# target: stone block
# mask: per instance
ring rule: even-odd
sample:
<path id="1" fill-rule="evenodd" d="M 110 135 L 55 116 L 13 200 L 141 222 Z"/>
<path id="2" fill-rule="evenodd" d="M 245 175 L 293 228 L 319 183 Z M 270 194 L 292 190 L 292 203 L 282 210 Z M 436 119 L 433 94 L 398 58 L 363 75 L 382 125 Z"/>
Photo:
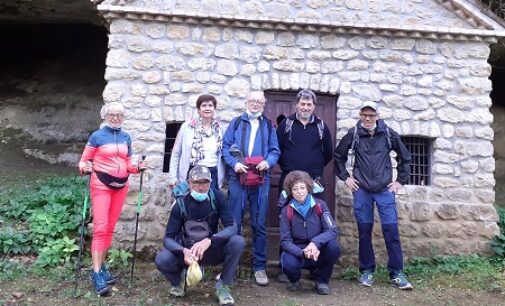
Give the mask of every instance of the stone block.
<path id="1" fill-rule="evenodd" d="M 337 36 L 333 34 L 329 35 L 327 35 L 322 37 L 321 41 L 321 45 L 323 49 L 339 49 L 345 46 L 347 40 L 346 38 L 341 36 Z"/>
<path id="2" fill-rule="evenodd" d="M 432 218 L 434 214 L 433 209 L 433 204 L 432 204 L 428 202 L 413 202 L 411 207 L 409 219 L 412 221 L 423 222 L 430 221 Z"/>
<path id="3" fill-rule="evenodd" d="M 460 208 L 457 204 L 447 203 L 441 203 L 436 209 L 436 214 L 443 220 L 454 220 L 458 219 L 461 214 L 460 209 Z"/>
<path id="4" fill-rule="evenodd" d="M 422 233 L 429 238 L 436 239 L 440 239 L 443 235 L 445 231 L 445 225 L 442 223 L 426 223 L 422 225 Z"/>
<path id="5" fill-rule="evenodd" d="M 185 39 L 189 37 L 189 27 L 181 25 L 176 24 L 172 24 L 167 26 L 167 36 L 169 39 L 176 40 L 180 40 Z"/>
<path id="6" fill-rule="evenodd" d="M 472 221 L 476 221 L 497 222 L 498 220 L 498 216 L 495 209 L 492 205 L 488 204 L 469 204 L 465 205 L 460 206 L 461 211 L 461 215 L 464 220 Z"/>

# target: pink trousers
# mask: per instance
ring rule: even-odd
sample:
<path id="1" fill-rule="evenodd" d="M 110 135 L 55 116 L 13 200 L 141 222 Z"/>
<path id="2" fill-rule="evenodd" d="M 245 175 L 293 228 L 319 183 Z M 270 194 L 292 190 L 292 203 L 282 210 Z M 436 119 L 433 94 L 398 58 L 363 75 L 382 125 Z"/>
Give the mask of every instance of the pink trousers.
<path id="1" fill-rule="evenodd" d="M 95 174 L 93 174 L 90 183 L 93 219 L 93 236 L 92 240 L 91 251 L 104 251 L 110 248 L 115 227 L 119 219 L 124 202 L 128 192 L 128 185 L 121 189 L 115 190 L 108 188 L 99 181 Z"/>

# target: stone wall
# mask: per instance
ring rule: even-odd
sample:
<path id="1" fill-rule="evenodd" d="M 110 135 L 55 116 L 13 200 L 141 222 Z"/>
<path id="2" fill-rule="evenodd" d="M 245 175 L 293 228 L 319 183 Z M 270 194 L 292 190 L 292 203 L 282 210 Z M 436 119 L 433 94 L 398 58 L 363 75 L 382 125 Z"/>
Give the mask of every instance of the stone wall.
<path id="1" fill-rule="evenodd" d="M 338 140 L 357 122 L 359 105 L 366 100 L 379 101 L 382 116 L 399 134 L 426 136 L 434 139 L 432 186 L 406 186 L 397 197 L 404 248 L 407 255 L 482 253 L 488 251 L 490 239 L 498 233 L 497 216 L 493 206 L 494 166 L 489 92 L 492 87 L 488 79 L 490 68 L 486 61 L 489 54 L 488 44 L 481 42 L 437 41 L 421 39 L 355 35 L 341 35 L 180 24 L 167 24 L 150 21 L 130 21 L 118 19 L 110 24 L 109 52 L 105 77 L 108 82 L 103 95 L 105 102 L 121 101 L 128 109 L 124 128 L 132 134 L 135 153 L 147 154 L 150 168 L 145 179 L 143 204 L 139 234 L 140 246 L 160 243 L 170 208 L 165 193 L 166 175 L 161 172 L 164 150 L 165 122 L 189 120 L 195 113 L 195 100 L 200 93 L 209 92 L 218 98 L 217 118 L 225 124 L 244 110 L 244 99 L 249 90 L 297 90 L 304 88 L 340 95 L 336 126 Z M 357 241 L 349 191 L 340 181 L 336 187 L 338 202 L 336 215 L 341 229 L 344 261 L 356 258 Z M 137 177 L 132 177 L 131 191 L 117 230 L 117 244 L 130 248 L 134 230 Z M 384 253 L 382 240 L 375 239 L 379 246 L 379 255 Z"/>

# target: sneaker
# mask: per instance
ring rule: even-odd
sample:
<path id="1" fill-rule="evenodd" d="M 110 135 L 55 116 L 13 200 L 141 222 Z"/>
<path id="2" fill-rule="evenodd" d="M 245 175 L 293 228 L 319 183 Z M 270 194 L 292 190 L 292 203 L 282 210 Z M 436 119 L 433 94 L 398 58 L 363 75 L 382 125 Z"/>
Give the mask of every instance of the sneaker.
<path id="1" fill-rule="evenodd" d="M 259 270 L 254 273 L 255 281 L 257 285 L 262 286 L 267 286 L 269 283 L 269 281 L 265 270 Z"/>
<path id="2" fill-rule="evenodd" d="M 361 286 L 371 287 L 373 284 L 373 272 L 369 270 L 364 270 L 358 280 Z"/>
<path id="3" fill-rule="evenodd" d="M 102 273 L 100 272 L 96 272 L 92 271 L 91 273 L 91 277 L 94 288 L 95 286 L 95 291 L 98 295 L 102 296 L 108 293 L 110 289 Z"/>
<path id="4" fill-rule="evenodd" d="M 185 291 L 182 285 L 180 284 L 176 286 L 172 286 L 169 293 L 173 296 L 176 297 L 184 297 L 185 293 Z"/>
<path id="5" fill-rule="evenodd" d="M 324 283 L 315 282 L 315 288 L 318 294 L 321 295 L 328 295 L 330 294 L 330 290 L 328 284 Z"/>
<path id="6" fill-rule="evenodd" d="M 288 281 L 289 282 L 286 287 L 286 289 L 292 292 L 293 292 L 297 291 L 301 289 L 301 285 L 299 281 L 297 281 L 293 283 L 292 283 Z"/>
<path id="7" fill-rule="evenodd" d="M 215 293 L 219 301 L 219 305 L 234 305 L 234 300 L 232 296 L 231 295 L 231 291 L 229 286 L 227 285 L 221 285 L 216 291 Z"/>
<path id="8" fill-rule="evenodd" d="M 289 283 L 289 279 L 287 278 L 286 274 L 281 271 L 276 277 L 276 281 L 280 283 Z"/>
<path id="9" fill-rule="evenodd" d="M 108 269 L 105 264 L 102 264 L 100 272 L 103 276 L 108 285 L 112 285 L 116 282 L 117 278 L 116 276 L 111 275 Z"/>
<path id="10" fill-rule="evenodd" d="M 413 289 L 413 285 L 409 282 L 404 272 L 402 271 L 397 271 L 399 272 L 394 272 L 391 278 L 390 279 L 392 284 L 396 286 L 398 288 L 404 290 L 409 290 Z"/>

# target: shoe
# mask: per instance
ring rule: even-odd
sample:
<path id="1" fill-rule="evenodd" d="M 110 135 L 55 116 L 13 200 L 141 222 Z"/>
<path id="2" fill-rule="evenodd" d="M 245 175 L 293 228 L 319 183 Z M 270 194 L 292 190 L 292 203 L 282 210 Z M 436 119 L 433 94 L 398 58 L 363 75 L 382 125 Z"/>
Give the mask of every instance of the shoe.
<path id="1" fill-rule="evenodd" d="M 100 271 L 98 272 L 92 271 L 91 273 L 91 277 L 93 285 L 94 285 L 96 294 L 102 296 L 108 293 L 110 289 L 103 275 Z"/>
<path id="2" fill-rule="evenodd" d="M 169 293 L 173 296 L 176 297 L 184 297 L 185 295 L 185 291 L 182 285 L 180 284 L 176 286 L 172 286 Z"/>
<path id="3" fill-rule="evenodd" d="M 396 286 L 398 288 L 404 290 L 411 290 L 413 289 L 413 285 L 409 282 L 404 272 L 402 271 L 396 271 L 398 272 L 393 272 L 392 276 L 390 279 L 392 284 Z"/>
<path id="4" fill-rule="evenodd" d="M 373 284 L 373 272 L 369 270 L 364 270 L 358 280 L 359 282 L 362 286 L 371 287 Z"/>
<path id="5" fill-rule="evenodd" d="M 111 275 L 105 264 L 102 264 L 100 272 L 103 276 L 105 280 L 108 285 L 112 285 L 116 282 L 117 278 L 116 276 Z"/>
<path id="6" fill-rule="evenodd" d="M 220 285 L 216 290 L 216 292 L 215 293 L 219 301 L 219 305 L 234 305 L 234 300 L 232 296 L 231 295 L 231 291 L 229 286 L 227 285 Z"/>
<path id="7" fill-rule="evenodd" d="M 259 270 L 254 273 L 255 281 L 257 285 L 262 286 L 267 286 L 269 283 L 269 281 L 265 270 Z"/>
<path id="8" fill-rule="evenodd" d="M 286 287 L 286 289 L 292 292 L 293 292 L 297 291 L 301 289 L 301 285 L 299 281 L 297 281 L 293 283 L 292 283 L 288 281 L 289 282 Z"/>
<path id="9" fill-rule="evenodd" d="M 280 283 L 289 283 L 289 279 L 287 278 L 286 274 L 285 274 L 281 271 L 276 277 L 276 281 Z"/>
<path id="10" fill-rule="evenodd" d="M 315 288 L 318 294 L 321 295 L 329 295 L 330 293 L 330 289 L 328 285 L 329 284 L 316 282 L 315 284 Z"/>

